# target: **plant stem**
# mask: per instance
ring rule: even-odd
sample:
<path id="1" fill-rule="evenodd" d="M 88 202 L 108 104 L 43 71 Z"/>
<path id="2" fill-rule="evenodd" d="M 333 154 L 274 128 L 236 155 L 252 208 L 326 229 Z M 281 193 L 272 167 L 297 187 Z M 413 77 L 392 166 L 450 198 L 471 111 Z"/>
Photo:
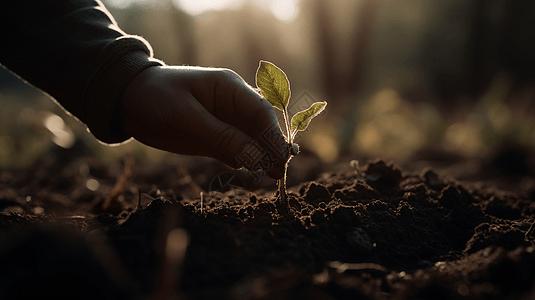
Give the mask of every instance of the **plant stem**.
<path id="1" fill-rule="evenodd" d="M 283 112 L 284 120 L 286 131 L 287 134 L 286 135 L 287 140 L 285 141 L 291 145 L 293 140 L 293 139 L 291 135 L 289 116 L 288 115 L 287 108 L 285 108 Z"/>
<path id="2" fill-rule="evenodd" d="M 290 208 L 289 205 L 286 186 L 287 188 L 287 171 L 289 162 L 293 156 L 291 152 L 291 143 L 287 144 L 288 158 L 284 165 L 284 170 L 283 177 L 277 181 L 277 183 L 279 191 L 280 203 L 281 207 L 284 207 L 286 211 L 283 213 L 288 213 Z"/>
<path id="3" fill-rule="evenodd" d="M 279 191 L 280 201 L 283 206 L 287 206 L 288 205 L 287 200 L 286 184 L 287 178 L 287 170 L 288 162 L 286 162 L 284 168 L 284 173 L 282 178 L 278 180 L 278 185 Z"/>
<path id="4" fill-rule="evenodd" d="M 286 137 L 288 158 L 284 166 L 284 173 L 282 178 L 277 181 L 279 191 L 280 203 L 281 207 L 285 207 L 288 213 L 289 211 L 289 206 L 286 187 L 287 183 L 287 172 L 288 164 L 292 156 L 292 151 L 291 153 L 293 139 L 295 135 L 292 135 L 288 112 L 286 106 L 282 112 L 283 114 L 286 132 L 285 139 Z"/>
<path id="5" fill-rule="evenodd" d="M 287 143 L 288 159 L 285 163 L 284 168 L 284 173 L 282 178 L 277 181 L 278 188 L 279 190 L 280 204 L 285 207 L 289 209 L 287 197 L 286 187 L 287 175 L 287 171 L 288 163 L 291 158 L 291 151 L 292 140 L 290 128 L 289 124 L 289 120 L 288 113 L 286 107 L 282 112 L 283 114 L 286 132 L 285 138 Z"/>

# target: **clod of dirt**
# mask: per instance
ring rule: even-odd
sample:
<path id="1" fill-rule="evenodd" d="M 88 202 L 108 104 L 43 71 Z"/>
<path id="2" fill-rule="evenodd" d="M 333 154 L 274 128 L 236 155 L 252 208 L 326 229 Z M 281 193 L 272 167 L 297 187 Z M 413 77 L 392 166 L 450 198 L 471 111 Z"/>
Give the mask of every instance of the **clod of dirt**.
<path id="1" fill-rule="evenodd" d="M 338 189 L 334 191 L 333 197 L 340 200 L 346 204 L 350 204 L 354 205 L 358 203 L 366 203 L 380 198 L 381 197 L 380 193 L 364 182 L 359 181 L 355 179 L 355 182 L 351 185 Z"/>
<path id="2" fill-rule="evenodd" d="M 363 168 L 363 171 L 366 175 L 366 183 L 378 191 L 385 194 L 391 194 L 397 189 L 402 178 L 401 172 L 398 168 L 394 166 L 393 162 L 386 163 L 382 160 L 375 160 Z"/>
<path id="3" fill-rule="evenodd" d="M 309 184 L 305 185 L 300 189 L 299 193 L 304 196 L 304 200 L 308 203 L 313 205 L 317 205 L 318 203 L 323 202 L 328 203 L 331 199 L 331 195 L 327 188 L 315 182 L 310 182 Z"/>
<path id="4" fill-rule="evenodd" d="M 441 190 L 444 186 L 438 175 L 435 171 L 430 168 L 426 168 L 422 173 L 426 184 L 430 187 L 436 190 Z"/>

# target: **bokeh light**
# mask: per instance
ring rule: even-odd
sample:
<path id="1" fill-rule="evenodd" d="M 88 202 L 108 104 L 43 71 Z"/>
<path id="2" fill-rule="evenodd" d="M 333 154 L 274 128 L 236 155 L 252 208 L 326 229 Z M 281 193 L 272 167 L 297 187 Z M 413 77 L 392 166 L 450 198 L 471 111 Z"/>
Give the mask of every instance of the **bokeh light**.
<path id="1" fill-rule="evenodd" d="M 71 130 L 66 125 L 63 119 L 59 116 L 55 114 L 49 113 L 44 118 L 43 123 L 44 127 L 49 130 L 52 134 L 52 141 L 59 146 L 66 149 L 70 148 L 74 145 L 75 137 Z"/>
<path id="2" fill-rule="evenodd" d="M 415 151 L 424 145 L 425 141 L 425 132 L 416 117 L 416 109 L 409 103 L 405 100 L 401 98 L 398 92 L 392 89 L 383 89 L 376 94 L 363 106 L 362 110 L 356 113 L 356 118 L 360 119 L 360 124 L 357 128 L 353 139 L 352 148 L 354 152 L 361 153 L 367 153 L 377 156 L 382 156 L 392 158 L 399 158 L 404 157 Z"/>
<path id="3" fill-rule="evenodd" d="M 289 22 L 294 20 L 299 12 L 298 2 L 295 0 L 274 0 L 270 2 L 270 9 L 274 16 L 281 21 L 285 22 Z"/>

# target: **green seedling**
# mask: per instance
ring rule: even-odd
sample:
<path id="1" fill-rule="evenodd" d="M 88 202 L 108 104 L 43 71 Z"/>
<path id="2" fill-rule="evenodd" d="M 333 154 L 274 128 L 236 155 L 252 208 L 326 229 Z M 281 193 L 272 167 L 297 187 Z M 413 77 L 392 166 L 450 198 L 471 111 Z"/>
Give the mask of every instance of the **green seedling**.
<path id="1" fill-rule="evenodd" d="M 291 119 L 288 112 L 288 106 L 291 94 L 289 81 L 285 73 L 279 68 L 272 63 L 261 60 L 256 73 L 256 85 L 261 92 L 265 99 L 269 101 L 273 107 L 281 111 L 284 119 L 284 123 L 285 133 L 283 132 L 284 137 L 287 144 L 288 158 L 284 166 L 284 176 L 277 182 L 281 204 L 287 205 L 287 197 L 286 186 L 287 170 L 288 164 L 292 157 L 298 154 L 299 150 L 298 145 L 293 142 L 298 132 L 306 130 L 311 120 L 322 112 L 326 108 L 327 102 L 318 102 L 314 103 L 308 108 L 295 114 Z"/>

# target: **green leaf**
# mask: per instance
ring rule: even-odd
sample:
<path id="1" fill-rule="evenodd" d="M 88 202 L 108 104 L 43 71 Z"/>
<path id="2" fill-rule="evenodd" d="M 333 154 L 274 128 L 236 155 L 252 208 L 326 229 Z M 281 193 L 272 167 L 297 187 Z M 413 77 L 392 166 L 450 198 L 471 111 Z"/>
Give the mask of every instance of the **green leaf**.
<path id="1" fill-rule="evenodd" d="M 263 96 L 275 107 L 283 111 L 284 111 L 288 104 L 290 96 L 290 85 L 287 76 L 280 68 L 269 62 L 261 60 L 256 75 L 256 86 L 261 89 Z"/>
<path id="2" fill-rule="evenodd" d="M 327 102 L 318 102 L 314 103 L 307 109 L 299 112 L 294 115 L 291 122 L 291 127 L 294 135 L 297 131 L 304 131 L 308 126 L 311 120 L 318 115 L 326 108 Z"/>

